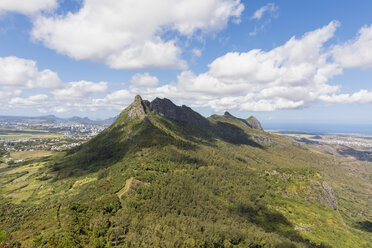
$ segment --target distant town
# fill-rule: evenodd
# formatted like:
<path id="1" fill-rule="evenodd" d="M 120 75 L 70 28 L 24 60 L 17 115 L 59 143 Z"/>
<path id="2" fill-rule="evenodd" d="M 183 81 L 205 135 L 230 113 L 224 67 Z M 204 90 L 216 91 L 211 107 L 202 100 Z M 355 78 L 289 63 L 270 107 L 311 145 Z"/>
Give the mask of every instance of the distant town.
<path id="1" fill-rule="evenodd" d="M 82 118 L 76 117 L 68 119 L 60 119 L 54 116 L 38 117 L 6 117 L 2 116 L 0 119 L 0 161 L 7 163 L 17 163 L 22 162 L 22 159 L 16 159 L 10 155 L 22 152 L 29 152 L 44 151 L 57 152 L 69 150 L 70 148 L 78 146 L 95 136 L 105 129 L 113 122 L 114 118 L 102 121 L 92 121 L 87 118 Z"/>
<path id="2" fill-rule="evenodd" d="M 304 144 L 309 148 L 328 154 L 341 156 L 343 157 L 355 159 L 363 161 L 372 161 L 372 135 L 368 134 L 355 134 L 333 133 L 316 133 L 296 131 L 269 130 L 269 132 L 281 135 L 295 140 L 300 142 Z"/>

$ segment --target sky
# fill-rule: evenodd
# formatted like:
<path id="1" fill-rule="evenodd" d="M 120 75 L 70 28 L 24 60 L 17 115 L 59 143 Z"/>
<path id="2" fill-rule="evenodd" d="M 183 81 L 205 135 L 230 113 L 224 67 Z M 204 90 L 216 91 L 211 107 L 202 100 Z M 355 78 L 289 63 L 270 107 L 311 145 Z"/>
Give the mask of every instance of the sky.
<path id="1" fill-rule="evenodd" d="M 372 1 L 315 0 L 311 1 L 219 0 L 52 0 L 0 0 L 0 115 L 19 115 L 36 116 L 53 114 L 60 117 L 87 116 L 93 119 L 103 119 L 118 115 L 139 94 L 145 99 L 168 98 L 178 105 L 185 104 L 206 116 L 227 111 L 244 119 L 254 114 L 267 128 L 285 124 L 354 125 L 368 125 L 372 123 Z"/>

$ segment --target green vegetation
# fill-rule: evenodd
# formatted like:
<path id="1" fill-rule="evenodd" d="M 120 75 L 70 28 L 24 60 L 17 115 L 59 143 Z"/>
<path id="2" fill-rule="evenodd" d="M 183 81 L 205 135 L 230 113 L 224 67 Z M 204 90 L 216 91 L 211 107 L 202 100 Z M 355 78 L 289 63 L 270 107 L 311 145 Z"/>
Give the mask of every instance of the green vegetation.
<path id="1" fill-rule="evenodd" d="M 0 245 L 7 247 L 236 247 L 371 247 L 371 218 L 372 168 L 370 164 L 358 161 L 352 162 L 308 150 L 288 139 L 248 127 L 242 120 L 229 116 L 213 116 L 209 119 L 212 126 L 206 128 L 194 126 L 149 113 L 144 117 L 128 117 L 129 106 L 112 126 L 85 144 L 68 152 L 30 160 L 10 166 L 0 165 Z M 337 200 L 336 211 L 333 204 L 334 195 Z"/>
<path id="2" fill-rule="evenodd" d="M 0 138 L 13 139 L 17 139 L 38 138 L 58 138 L 63 136 L 63 132 L 55 132 L 44 130 L 35 130 L 29 129 L 19 130 L 3 128 L 0 128 Z"/>
<path id="3" fill-rule="evenodd" d="M 51 155 L 54 153 L 50 151 L 38 150 L 35 150 L 31 151 L 24 151 L 12 152 L 9 156 L 15 160 L 21 160 L 33 158 L 38 158 Z"/>

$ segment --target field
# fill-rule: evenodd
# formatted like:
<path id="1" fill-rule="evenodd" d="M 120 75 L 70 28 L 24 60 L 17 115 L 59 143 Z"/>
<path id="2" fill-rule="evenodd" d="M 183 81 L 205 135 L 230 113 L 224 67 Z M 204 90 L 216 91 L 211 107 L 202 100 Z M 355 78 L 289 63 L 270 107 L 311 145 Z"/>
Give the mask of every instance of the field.
<path id="1" fill-rule="evenodd" d="M 22 151 L 14 152 L 10 153 L 10 157 L 15 160 L 19 160 L 32 159 L 38 158 L 51 155 L 55 153 L 51 151 L 37 150 L 33 150 L 35 151 Z"/>
<path id="2" fill-rule="evenodd" d="M 24 129 L 22 130 L 4 128 L 0 128 L 0 139 L 22 139 L 43 138 L 58 138 L 63 136 L 65 134 L 62 132 L 56 132 L 45 130 Z"/>

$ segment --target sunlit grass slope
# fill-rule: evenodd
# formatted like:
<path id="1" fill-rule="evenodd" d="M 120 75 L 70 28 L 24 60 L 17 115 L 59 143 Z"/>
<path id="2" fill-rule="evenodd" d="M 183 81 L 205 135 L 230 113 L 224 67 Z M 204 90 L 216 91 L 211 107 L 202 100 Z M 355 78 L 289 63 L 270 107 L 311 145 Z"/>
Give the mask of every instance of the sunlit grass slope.
<path id="1" fill-rule="evenodd" d="M 195 126 L 154 114 L 145 106 L 135 102 L 123 112 L 113 125 L 85 144 L 67 153 L 26 161 L 11 167 L 0 166 L 0 243 L 4 246 L 41 247 L 296 247 L 370 247 L 372 242 L 371 233 L 371 167 L 370 163 L 352 162 L 313 152 L 288 139 L 250 128 L 243 120 L 227 115 L 209 117 L 209 127 Z"/>

